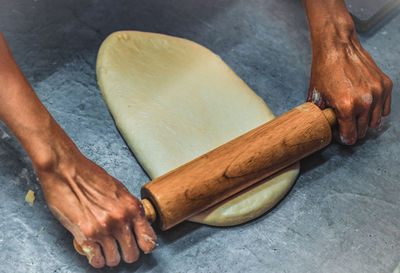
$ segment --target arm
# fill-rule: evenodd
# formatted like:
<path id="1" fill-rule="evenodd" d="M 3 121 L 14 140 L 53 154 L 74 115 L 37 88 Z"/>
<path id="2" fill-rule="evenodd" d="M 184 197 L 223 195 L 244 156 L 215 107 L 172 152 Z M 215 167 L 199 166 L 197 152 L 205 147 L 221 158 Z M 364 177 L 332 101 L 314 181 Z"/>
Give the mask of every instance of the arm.
<path id="1" fill-rule="evenodd" d="M 357 37 L 354 24 L 343 0 L 303 0 L 309 24 L 312 48 L 312 65 L 308 100 L 316 104 L 322 108 L 331 107 L 335 110 L 339 124 L 340 140 L 345 144 L 353 144 L 359 139 L 365 136 L 368 127 L 375 128 L 381 123 L 381 116 L 387 116 L 390 112 L 392 84 L 391 80 L 379 69 L 370 55 L 361 45 Z"/>
<path id="2" fill-rule="evenodd" d="M 40 101 L 15 62 L 3 36 L 0 31 L 0 118 L 18 139 L 28 154 L 38 175 L 45 198 L 51 211 L 56 217 L 72 234 L 85 251 L 90 263 L 95 267 L 102 267 L 105 263 L 110 266 L 118 265 L 120 258 L 116 241 L 117 239 L 122 249 L 122 256 L 126 262 L 132 262 L 138 259 L 139 253 L 135 240 L 135 233 L 139 247 L 145 252 L 149 252 L 155 248 L 156 235 L 145 218 L 143 209 L 138 199 L 131 195 L 121 182 L 110 176 L 107 172 L 84 156 L 52 117 Z M 105 257 L 101 254 L 101 245 Z"/>

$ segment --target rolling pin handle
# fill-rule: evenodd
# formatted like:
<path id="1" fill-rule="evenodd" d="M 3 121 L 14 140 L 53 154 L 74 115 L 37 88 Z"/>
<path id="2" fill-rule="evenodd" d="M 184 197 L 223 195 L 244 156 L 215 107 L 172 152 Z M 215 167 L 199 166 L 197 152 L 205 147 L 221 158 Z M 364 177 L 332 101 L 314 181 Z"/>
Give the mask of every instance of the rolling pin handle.
<path id="1" fill-rule="evenodd" d="M 151 223 L 155 223 L 154 222 L 156 219 L 156 210 L 155 210 L 153 205 L 152 204 L 148 199 L 145 198 L 141 200 L 142 205 L 144 209 L 146 219 Z"/>
<path id="2" fill-rule="evenodd" d="M 332 129 L 337 123 L 336 115 L 333 109 L 331 108 L 327 108 L 323 110 L 323 115 L 324 113 L 325 117 L 329 123 Z"/>

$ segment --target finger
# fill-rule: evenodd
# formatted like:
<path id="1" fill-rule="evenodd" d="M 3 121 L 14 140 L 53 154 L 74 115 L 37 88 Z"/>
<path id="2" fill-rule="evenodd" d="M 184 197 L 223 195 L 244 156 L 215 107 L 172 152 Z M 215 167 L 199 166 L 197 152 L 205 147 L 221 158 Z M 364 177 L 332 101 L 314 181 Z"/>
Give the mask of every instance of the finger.
<path id="1" fill-rule="evenodd" d="M 111 267 L 114 266 L 118 265 L 120 261 L 120 257 L 117 244 L 114 238 L 110 237 L 104 237 L 106 238 L 102 239 L 101 244 L 106 261 L 106 264 Z"/>
<path id="2" fill-rule="evenodd" d="M 148 222 L 144 216 L 144 212 L 140 216 L 133 220 L 133 225 L 134 231 L 136 235 L 137 241 L 139 246 L 143 251 L 146 254 L 152 251 L 156 246 L 157 238 L 155 233 L 149 222 Z"/>
<path id="3" fill-rule="evenodd" d="M 360 139 L 364 137 L 368 129 L 370 118 L 374 104 L 373 96 L 370 94 L 365 94 L 361 96 L 362 101 L 360 105 L 359 106 L 359 110 L 360 110 L 357 121 L 357 135 L 358 139 Z"/>
<path id="4" fill-rule="evenodd" d="M 89 263 L 94 267 L 97 268 L 101 268 L 104 266 L 105 262 L 104 258 L 101 252 L 100 247 L 97 243 L 84 243 L 80 245 L 84 254 L 88 259 Z"/>
<path id="5" fill-rule="evenodd" d="M 368 128 L 370 116 L 369 110 L 361 115 L 359 117 L 357 120 L 357 138 L 360 139 L 364 138 L 366 134 Z"/>
<path id="6" fill-rule="evenodd" d="M 139 257 L 139 251 L 133 234 L 130 226 L 126 225 L 119 233 L 115 235 L 116 239 L 117 239 L 122 251 L 122 256 L 124 261 L 128 263 L 131 263 L 136 261 Z"/>
<path id="7" fill-rule="evenodd" d="M 372 114 L 369 126 L 372 128 L 374 128 L 378 127 L 381 122 L 382 108 L 382 103 L 378 101 L 374 108 Z"/>
<path id="8" fill-rule="evenodd" d="M 391 103 L 392 97 L 391 93 L 392 93 L 390 89 L 390 92 L 388 96 L 385 101 L 383 110 L 383 114 L 381 115 L 386 116 L 388 116 L 390 114 L 391 110 Z"/>
<path id="9" fill-rule="evenodd" d="M 340 135 L 339 137 L 342 143 L 347 145 L 351 145 L 355 143 L 357 139 L 356 121 L 353 115 L 349 117 L 343 118 L 342 119 L 338 118 L 338 123 L 339 127 Z"/>

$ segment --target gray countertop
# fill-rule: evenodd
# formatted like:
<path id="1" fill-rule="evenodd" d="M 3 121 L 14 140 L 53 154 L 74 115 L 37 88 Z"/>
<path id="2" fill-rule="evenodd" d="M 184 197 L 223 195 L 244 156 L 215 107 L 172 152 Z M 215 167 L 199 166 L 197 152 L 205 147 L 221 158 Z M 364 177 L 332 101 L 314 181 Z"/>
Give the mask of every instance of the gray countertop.
<path id="1" fill-rule="evenodd" d="M 250 223 L 230 228 L 219 228 L 190 223 L 184 223 L 166 232 L 157 231 L 160 245 L 151 255 L 142 255 L 137 263 L 130 265 L 123 263 L 116 268 L 92 269 L 87 263 L 86 258 L 76 253 L 72 246 L 72 236 L 55 219 L 47 208 L 37 179 L 27 155 L 4 125 L 0 124 L 0 272 L 176 272 L 393 272 L 400 259 L 400 109 L 399 104 L 400 16 L 394 16 L 390 21 L 366 36 L 361 36 L 362 43 L 382 69 L 394 81 L 392 114 L 386 119 L 381 130 L 370 130 L 365 139 L 351 148 L 334 144 L 302 161 L 302 171 L 293 189 L 275 209 Z M 138 1 L 126 0 L 108 1 L 0 0 L 0 26 L 21 68 L 39 96 L 50 112 L 76 143 L 83 153 L 125 184 L 133 194 L 139 195 L 140 186 L 149 180 L 122 139 L 101 97 L 96 83 L 95 66 L 97 50 L 108 34 L 121 29 L 158 32 L 187 38 L 202 44 L 221 56 L 269 105 L 275 114 L 279 115 L 304 102 L 308 86 L 311 57 L 308 29 L 301 1 L 233 0 L 206 1 L 186 0 L 161 1 L 157 0 Z M 36 192 L 37 200 L 32 208 L 23 199 L 30 188 Z"/>

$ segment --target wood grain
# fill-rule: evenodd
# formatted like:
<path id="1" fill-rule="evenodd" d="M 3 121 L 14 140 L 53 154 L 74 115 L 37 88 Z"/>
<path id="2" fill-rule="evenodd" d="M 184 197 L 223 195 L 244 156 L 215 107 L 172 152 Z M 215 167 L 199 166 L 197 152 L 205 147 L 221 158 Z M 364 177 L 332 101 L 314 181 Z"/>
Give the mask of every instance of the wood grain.
<path id="1" fill-rule="evenodd" d="M 329 144 L 332 138 L 331 126 L 335 125 L 336 119 L 333 110 L 322 111 L 312 103 L 305 103 L 277 118 L 256 128 L 237 138 L 157 178 L 143 186 L 141 191 L 142 197 L 148 199 L 153 205 L 157 212 L 157 220 L 161 229 L 165 230 L 210 207 L 288 166 L 316 151 L 321 149 Z"/>

